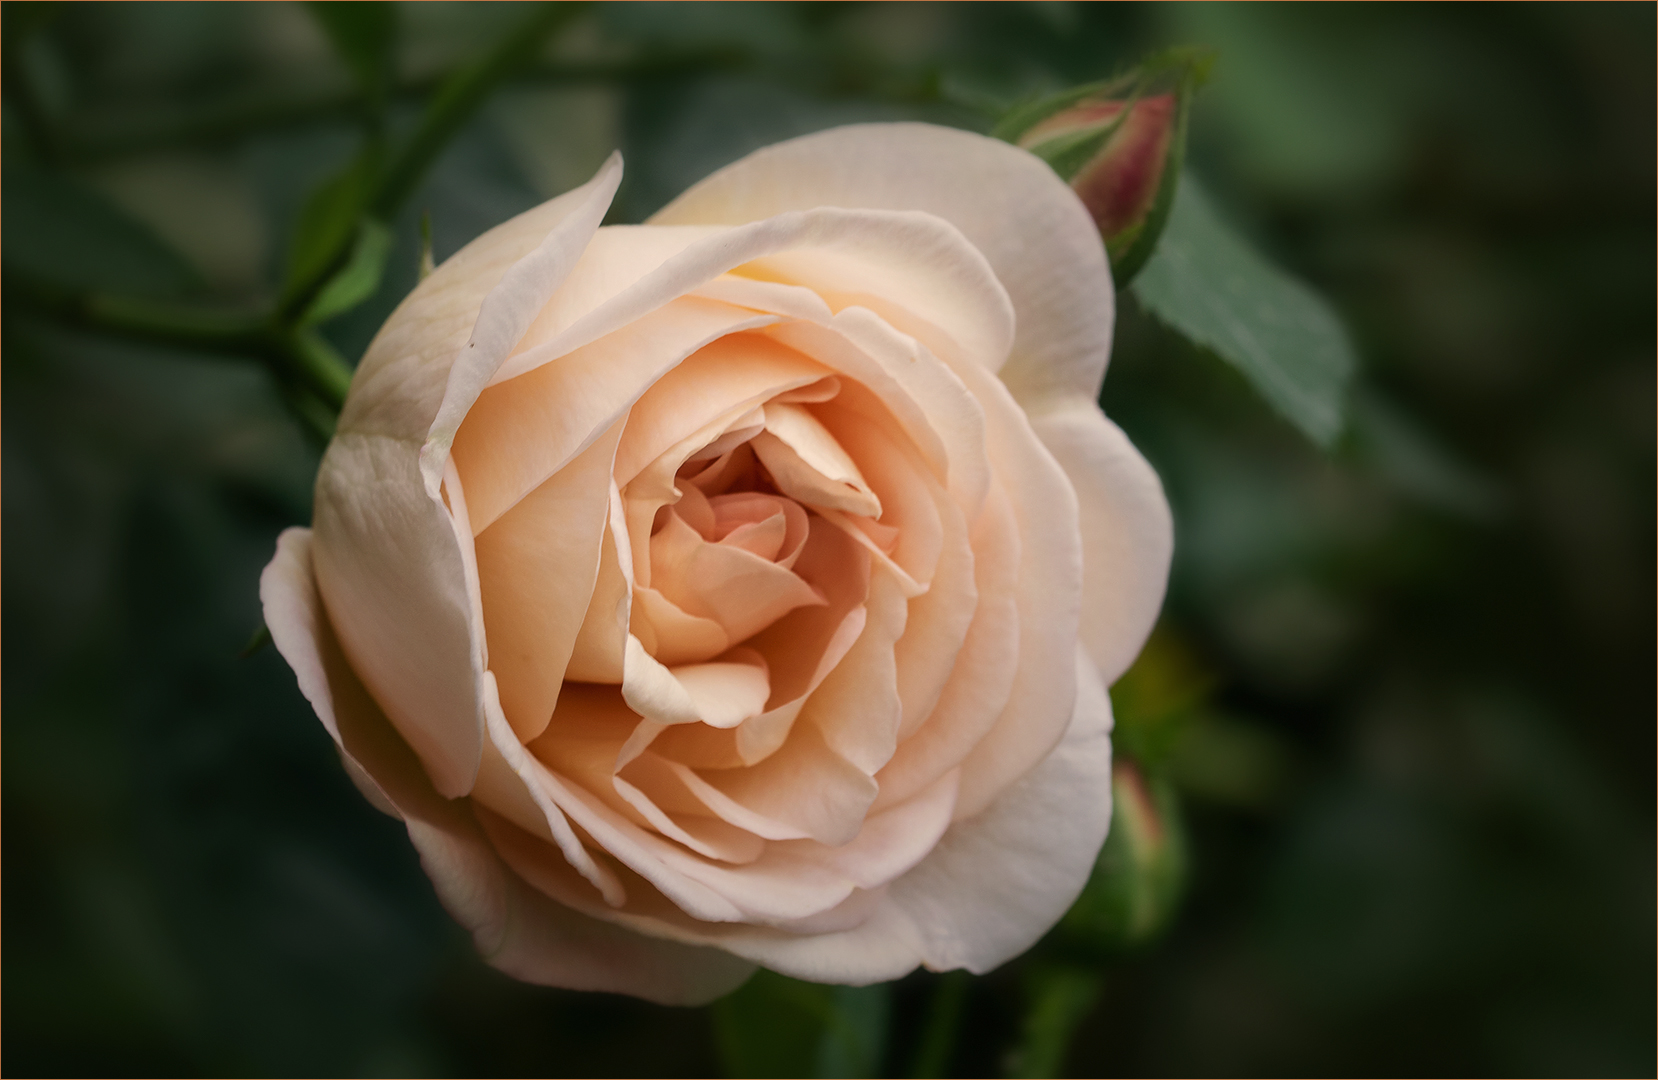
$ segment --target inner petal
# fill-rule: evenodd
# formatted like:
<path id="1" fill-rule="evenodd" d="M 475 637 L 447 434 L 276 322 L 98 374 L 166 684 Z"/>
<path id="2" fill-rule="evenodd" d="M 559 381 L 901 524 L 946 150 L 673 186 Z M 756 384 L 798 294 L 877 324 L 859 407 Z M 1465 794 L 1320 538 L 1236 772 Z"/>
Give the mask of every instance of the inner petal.
<path id="1" fill-rule="evenodd" d="M 737 544 L 709 543 L 673 509 L 668 509 L 663 527 L 650 539 L 651 586 L 686 613 L 719 622 L 734 643 L 743 641 L 798 607 L 827 603 L 822 594 L 791 570 Z"/>
<path id="2" fill-rule="evenodd" d="M 754 449 L 782 492 L 810 505 L 825 506 L 859 515 L 880 518 L 882 506 L 853 460 L 819 420 L 804 406 L 774 401 L 765 406 L 766 430 L 752 440 Z"/>

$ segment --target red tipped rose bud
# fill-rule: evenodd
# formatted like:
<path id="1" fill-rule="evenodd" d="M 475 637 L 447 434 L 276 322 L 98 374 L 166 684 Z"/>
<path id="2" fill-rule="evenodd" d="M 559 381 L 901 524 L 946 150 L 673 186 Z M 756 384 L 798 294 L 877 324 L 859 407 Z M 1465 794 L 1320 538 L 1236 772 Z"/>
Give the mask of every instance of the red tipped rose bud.
<path id="1" fill-rule="evenodd" d="M 1027 150 L 1064 137 L 1096 132 L 1109 132 L 1103 146 L 1067 180 L 1091 213 L 1114 257 L 1143 225 L 1153 205 L 1166 164 L 1177 112 L 1175 94 L 1169 93 L 1130 103 L 1119 101 L 1086 102 L 1060 112 L 1031 128 L 1017 143 Z"/>
<path id="2" fill-rule="evenodd" d="M 1148 60 L 1139 70 L 1105 83 L 1076 88 L 1013 111 L 999 127 L 997 133 L 1046 161 L 1076 192 L 1092 216 L 1106 244 L 1117 288 L 1125 286 L 1151 253 L 1171 205 L 1183 154 L 1187 101 L 1208 70 L 1207 55 L 1178 50 Z"/>
<path id="3" fill-rule="evenodd" d="M 1186 865 L 1184 836 L 1176 793 L 1162 777 L 1149 776 L 1132 761 L 1120 759 L 1114 763 L 1112 780 L 1114 816 L 1108 839 L 1097 860 L 1093 874 L 1065 920 L 1066 929 L 1085 943 L 1111 951 L 1131 949 L 1156 939 L 1171 922 L 1183 891 Z"/>

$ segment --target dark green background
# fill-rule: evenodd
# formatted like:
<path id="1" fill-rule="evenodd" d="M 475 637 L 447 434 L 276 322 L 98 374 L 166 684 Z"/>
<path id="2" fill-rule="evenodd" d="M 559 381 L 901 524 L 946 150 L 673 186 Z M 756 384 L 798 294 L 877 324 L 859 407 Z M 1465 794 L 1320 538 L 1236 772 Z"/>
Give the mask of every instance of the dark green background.
<path id="1" fill-rule="evenodd" d="M 1102 963 L 1104 991 L 1080 1025 L 1065 1068 L 1076 1074 L 1645 1074 L 1654 1072 L 1654 6 L 1150 6 L 1034 4 L 602 4 L 578 18 L 543 69 L 507 85 L 449 146 L 403 215 L 385 287 L 326 332 L 351 359 L 415 278 L 419 210 L 429 209 L 439 259 L 482 230 L 582 180 L 617 145 L 629 171 L 612 220 L 635 222 L 709 170 L 767 142 L 851 120 L 916 117 L 986 130 L 996 104 L 1103 75 L 1169 43 L 1212 45 L 1219 57 L 1195 112 L 1190 165 L 1245 234 L 1336 303 L 1363 358 L 1350 436 L 1324 455 L 1269 412 L 1234 372 L 1152 324 L 1125 295 L 1104 403 L 1161 472 L 1176 514 L 1177 558 L 1159 640 L 1204 681 L 1203 720 L 1237 752 L 1175 758 L 1190 846 L 1189 894 L 1159 943 Z M 254 583 L 281 527 L 306 522 L 317 454 L 255 365 L 143 347 L 65 326 L 29 298 L 40 284 L 256 303 L 274 291 L 297 207 L 357 145 L 351 78 L 303 7 L 281 4 L 4 4 L 4 1070 L 9 1074 L 424 1074 L 712 1075 L 744 1063 L 718 1044 L 710 1014 L 518 985 L 484 966 L 436 902 L 400 827 L 360 800 L 275 651 L 236 657 L 259 620 Z M 521 13 L 512 5 L 404 6 L 393 127 L 413 118 L 434 75 L 479 52 Z M 1007 1069 L 1036 959 L 972 982 L 950 1067 L 962 1076 Z M 906 1073 L 935 976 L 897 984 L 880 1071 Z"/>

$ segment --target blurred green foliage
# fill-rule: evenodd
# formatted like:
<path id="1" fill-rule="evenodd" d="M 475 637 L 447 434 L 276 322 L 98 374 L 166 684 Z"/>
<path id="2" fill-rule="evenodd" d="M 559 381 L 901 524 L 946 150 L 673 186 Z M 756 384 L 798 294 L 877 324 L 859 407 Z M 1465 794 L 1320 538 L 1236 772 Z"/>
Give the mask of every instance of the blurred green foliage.
<path id="1" fill-rule="evenodd" d="M 6 1072 L 116 1074 L 991 1075 L 1217 1073 L 1649 1074 L 1654 1071 L 1654 156 L 1652 6 L 1390 6 L 951 4 L 244 5 L 3 3 L 5 641 Z M 1332 304 L 1362 365 L 1345 432 L 1320 452 L 1253 392 L 1261 372 L 1169 333 L 1155 295 L 1125 292 L 1104 404 L 1160 471 L 1177 516 L 1170 602 L 1150 648 L 1116 689 L 1119 822 L 1078 908 L 1028 956 L 984 977 L 920 973 L 885 988 L 816 988 L 765 974 L 706 1011 L 521 986 L 485 967 L 434 899 L 400 828 L 361 801 L 273 650 L 237 659 L 259 617 L 253 585 L 281 527 L 307 521 L 317 451 L 284 364 L 357 356 L 432 252 L 440 260 L 486 228 L 582 181 L 618 146 L 628 167 L 612 220 L 636 222 L 709 170 L 776 139 L 854 120 L 916 118 L 986 130 L 1004 108 L 1099 78 L 1174 43 L 1214 48 L 1213 77 L 1193 105 L 1187 161 L 1226 226 Z M 326 351 L 250 360 L 246 322 L 282 308 Z M 119 304 L 87 305 L 86 294 L 193 305 L 190 325 Z M 313 195 L 343 186 L 356 193 L 331 217 Z"/>

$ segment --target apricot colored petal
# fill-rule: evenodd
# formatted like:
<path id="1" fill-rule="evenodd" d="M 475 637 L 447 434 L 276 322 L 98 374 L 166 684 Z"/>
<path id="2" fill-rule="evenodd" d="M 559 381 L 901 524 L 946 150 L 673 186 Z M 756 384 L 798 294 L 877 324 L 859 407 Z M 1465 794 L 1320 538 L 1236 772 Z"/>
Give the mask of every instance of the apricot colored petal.
<path id="1" fill-rule="evenodd" d="M 695 352 L 726 335 L 770 323 L 771 318 L 697 298 L 685 298 L 669 304 L 559 360 L 483 391 L 455 435 L 454 453 L 475 504 L 475 526 L 481 531 L 549 476 L 553 476 L 620 417 L 659 378 Z"/>
<path id="2" fill-rule="evenodd" d="M 972 534 L 975 604 L 970 625 L 946 681 L 917 731 L 907 731 L 892 759 L 876 777 L 882 789 L 876 810 L 908 798 L 960 764 L 1001 716 L 1012 692 L 1020 651 L 1020 627 L 1017 593 L 1020 544 L 1017 523 L 1006 495 L 994 486 Z M 951 596 L 951 592 L 936 590 L 927 595 Z"/>
<path id="3" fill-rule="evenodd" d="M 477 319 L 465 348 L 453 357 L 441 403 L 419 454 L 428 492 L 434 493 L 456 431 L 484 389 L 579 260 L 593 238 L 622 178 L 621 156 L 614 152 L 591 181 L 563 198 L 572 200 L 569 212 L 551 228 L 535 248 L 509 268 L 481 300 Z"/>
<path id="4" fill-rule="evenodd" d="M 729 992 L 750 975 L 753 966 L 719 949 L 691 946 L 644 935 L 578 912 L 538 893 L 504 865 L 464 803 L 442 798 L 430 784 L 418 759 L 396 733 L 353 672 L 334 637 L 318 595 L 311 568 L 312 534 L 308 529 L 288 529 L 279 537 L 276 555 L 260 577 L 261 600 L 275 645 L 296 673 L 301 689 L 336 742 L 351 778 L 377 806 L 402 819 L 442 903 L 471 934 L 481 955 L 489 964 L 522 981 L 576 989 L 628 993 L 665 1004 L 699 1005 Z"/>
<path id="5" fill-rule="evenodd" d="M 852 210 L 819 206 L 715 231 L 692 243 L 554 336 L 517 359 L 524 364 L 549 362 L 618 329 L 719 276 L 742 267 L 752 276 L 767 277 L 767 265 L 781 260 L 814 278 L 803 283 L 818 287 L 820 279 L 889 297 L 920 324 L 947 329 L 953 343 L 980 358 L 1005 355 L 1012 338 L 1012 313 L 1005 292 L 981 254 L 951 224 L 923 212 Z"/>
<path id="6" fill-rule="evenodd" d="M 1076 194 L 1038 158 L 998 140 L 926 123 L 859 124 L 813 134 L 764 148 L 720 170 L 683 193 L 650 220 L 666 224 L 735 224 L 768 218 L 787 211 L 824 206 L 923 211 L 949 222 L 983 255 L 1011 299 L 1018 329 L 1002 376 L 1024 399 L 1079 392 L 1094 398 L 1103 377 L 1111 341 L 1114 293 L 1099 233 Z"/>
<path id="7" fill-rule="evenodd" d="M 566 467 L 551 477 L 475 537 L 484 621 L 488 637 L 490 668 L 497 676 L 504 711 L 521 741 L 528 742 L 541 733 L 551 716 L 597 580 L 607 513 L 611 468 L 621 427 L 619 423 Z"/>

